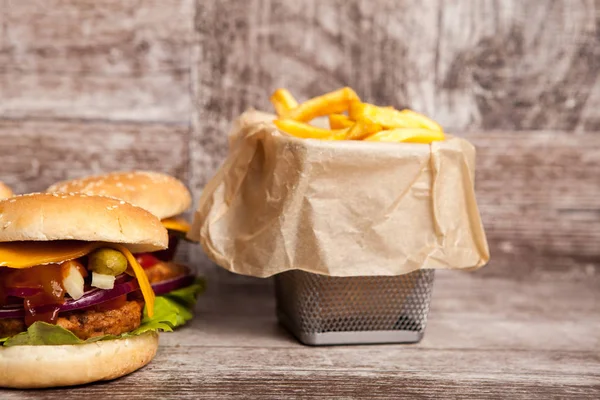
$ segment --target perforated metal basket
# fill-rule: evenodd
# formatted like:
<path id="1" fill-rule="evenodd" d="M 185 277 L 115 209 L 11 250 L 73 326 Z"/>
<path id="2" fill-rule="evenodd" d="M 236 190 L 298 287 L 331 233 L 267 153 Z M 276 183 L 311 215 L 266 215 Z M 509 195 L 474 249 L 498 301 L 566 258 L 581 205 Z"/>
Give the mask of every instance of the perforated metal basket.
<path id="1" fill-rule="evenodd" d="M 426 324 L 434 278 L 434 270 L 422 270 L 399 276 L 331 277 L 294 270 L 275 275 L 275 285 L 278 320 L 303 344 L 316 345 L 391 343 L 412 343 L 420 341 L 423 336 Z"/>

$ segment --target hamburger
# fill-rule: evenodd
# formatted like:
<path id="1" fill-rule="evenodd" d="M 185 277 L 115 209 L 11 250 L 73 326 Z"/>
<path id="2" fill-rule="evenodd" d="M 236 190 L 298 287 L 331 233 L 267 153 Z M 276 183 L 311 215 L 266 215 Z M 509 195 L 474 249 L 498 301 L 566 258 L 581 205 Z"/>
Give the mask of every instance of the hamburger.
<path id="1" fill-rule="evenodd" d="M 177 310 L 179 317 L 175 326 L 183 325 L 191 319 L 197 296 L 204 290 L 204 282 L 195 276 L 188 267 L 173 261 L 179 244 L 191 227 L 181 215 L 191 206 L 191 194 L 182 182 L 171 176 L 157 172 L 141 171 L 130 171 L 128 172 L 116 172 L 60 182 L 53 185 L 46 190 L 50 192 L 76 192 L 92 195 L 106 196 L 130 203 L 154 214 L 168 231 L 169 239 L 168 248 L 161 251 L 152 251 L 136 252 L 135 257 L 146 273 L 156 295 L 161 297 L 161 301 L 169 303 L 173 310 Z"/>
<path id="2" fill-rule="evenodd" d="M 32 388 L 75 385 L 116 378 L 135 371 L 151 361 L 157 351 L 159 330 L 171 330 L 178 316 L 156 299 L 144 271 L 132 253 L 156 252 L 168 246 L 168 232 L 155 216 L 143 209 L 115 199 L 81 194 L 36 193 L 0 200 L 0 387 Z"/>
<path id="3" fill-rule="evenodd" d="M 0 182 L 0 200 L 7 198 L 12 196 L 13 194 L 12 190 L 6 185 L 2 182 Z"/>

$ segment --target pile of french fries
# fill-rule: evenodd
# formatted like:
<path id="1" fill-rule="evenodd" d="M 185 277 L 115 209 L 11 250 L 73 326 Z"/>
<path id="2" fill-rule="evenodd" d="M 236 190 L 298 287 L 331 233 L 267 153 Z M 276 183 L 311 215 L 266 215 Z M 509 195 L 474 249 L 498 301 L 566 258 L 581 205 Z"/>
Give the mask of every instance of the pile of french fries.
<path id="1" fill-rule="evenodd" d="M 278 116 L 274 123 L 280 130 L 296 137 L 329 140 L 358 140 L 388 142 L 427 143 L 444 140 L 445 136 L 441 127 L 436 123 L 423 115 L 408 109 L 397 110 L 392 107 L 381 107 L 362 102 L 357 94 L 350 87 L 346 87 L 311 99 L 300 105 L 287 89 L 279 89 L 274 92 L 270 99 Z M 320 128 L 309 124 L 314 118 L 328 116 L 330 129 Z"/>

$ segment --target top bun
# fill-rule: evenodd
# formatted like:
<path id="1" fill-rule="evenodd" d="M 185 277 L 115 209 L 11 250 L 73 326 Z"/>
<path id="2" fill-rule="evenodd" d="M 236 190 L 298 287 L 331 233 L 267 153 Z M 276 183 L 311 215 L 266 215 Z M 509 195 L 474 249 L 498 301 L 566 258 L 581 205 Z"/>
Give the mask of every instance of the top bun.
<path id="1" fill-rule="evenodd" d="M 58 193 L 33 193 L 0 200 L 0 242 L 25 241 L 45 241 L 64 240 L 97 241 L 123 244 L 133 252 L 151 252 L 166 248 L 168 244 L 168 233 L 159 220 L 147 211 L 122 201 L 100 196 L 89 196 L 77 193 L 62 194 Z"/>
<path id="2" fill-rule="evenodd" d="M 191 206 L 191 194 L 182 182 L 175 178 L 165 174 L 146 171 L 132 171 L 130 172 L 117 172 L 60 182 L 48 187 L 47 192 L 62 192 L 66 193 L 77 192 L 92 195 L 107 196 L 126 201 L 149 211 L 160 219 L 168 218 L 180 214 Z"/>
<path id="3" fill-rule="evenodd" d="M 0 182 L 0 200 L 3 199 L 7 198 L 12 196 L 13 194 L 12 190 L 7 186 L 4 183 Z"/>

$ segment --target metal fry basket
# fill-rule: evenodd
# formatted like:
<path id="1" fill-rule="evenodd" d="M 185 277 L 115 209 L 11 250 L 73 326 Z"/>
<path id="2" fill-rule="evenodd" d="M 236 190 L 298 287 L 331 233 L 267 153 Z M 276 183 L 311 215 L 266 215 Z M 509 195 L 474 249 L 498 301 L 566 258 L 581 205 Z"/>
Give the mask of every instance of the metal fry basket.
<path id="1" fill-rule="evenodd" d="M 297 270 L 281 273 L 275 276 L 275 285 L 278 319 L 300 342 L 309 345 L 365 344 L 384 343 L 415 343 L 422 339 L 426 325 L 434 278 L 434 270 L 419 270 L 405 275 L 390 276 L 331 277 Z"/>

